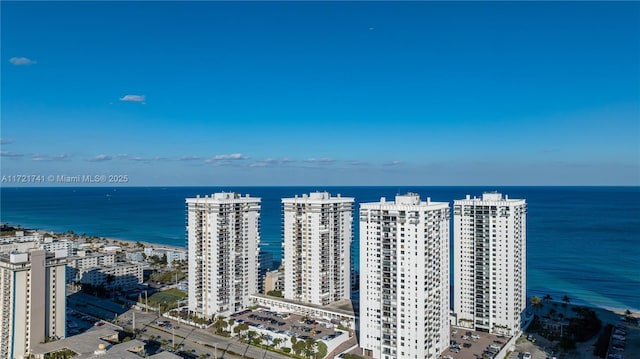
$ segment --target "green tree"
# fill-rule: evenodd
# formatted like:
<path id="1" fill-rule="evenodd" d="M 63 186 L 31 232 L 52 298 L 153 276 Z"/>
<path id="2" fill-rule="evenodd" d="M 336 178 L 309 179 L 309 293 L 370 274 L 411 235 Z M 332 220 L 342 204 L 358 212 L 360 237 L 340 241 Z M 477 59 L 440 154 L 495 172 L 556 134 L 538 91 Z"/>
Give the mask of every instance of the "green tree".
<path id="1" fill-rule="evenodd" d="M 227 322 L 221 317 L 220 317 L 215 321 L 214 325 L 216 334 L 221 334 L 223 331 L 227 326 Z"/>
<path id="2" fill-rule="evenodd" d="M 313 349 L 305 346 L 303 350 L 303 355 L 308 358 L 309 358 L 313 357 L 314 353 L 315 353 Z"/>
<path id="3" fill-rule="evenodd" d="M 304 342 L 302 341 L 297 341 L 292 345 L 292 349 L 296 355 L 300 355 L 300 354 L 305 348 L 306 347 Z M 292 338 L 293 340 L 293 337 Z"/>
<path id="4" fill-rule="evenodd" d="M 238 324 L 234 329 L 233 332 L 237 334 L 241 334 L 240 333 L 245 331 L 248 330 L 249 327 L 248 324 L 244 323 L 240 323 L 242 324 Z"/>
<path id="5" fill-rule="evenodd" d="M 268 336 L 266 334 L 262 333 L 261 335 L 260 333 L 260 341 L 262 345 L 266 346 L 268 343 Z"/>
<path id="6" fill-rule="evenodd" d="M 532 306 L 534 310 L 535 311 L 537 312 L 542 306 L 542 300 L 537 296 L 533 296 L 530 300 Z"/>
<path id="7" fill-rule="evenodd" d="M 276 348 L 285 341 L 281 338 L 279 337 L 277 337 L 273 339 L 271 343 L 272 343 L 271 346 L 275 348 Z"/>
<path id="8" fill-rule="evenodd" d="M 256 336 L 257 336 L 257 332 L 250 330 L 246 333 L 247 342 L 251 343 Z"/>
<path id="9" fill-rule="evenodd" d="M 562 299 L 563 303 L 562 305 L 565 309 L 565 313 L 566 313 L 566 309 L 568 305 L 571 300 L 571 299 L 568 295 L 564 295 Z"/>
<path id="10" fill-rule="evenodd" d="M 320 358 L 324 358 L 327 354 L 328 349 L 326 344 L 322 341 L 317 341 L 316 343 L 317 357 Z"/>
<path id="11" fill-rule="evenodd" d="M 315 352 L 315 341 L 313 338 L 309 338 L 305 340 L 305 346 L 303 351 L 304 351 L 305 356 L 310 357 L 308 358 L 312 357 Z"/>

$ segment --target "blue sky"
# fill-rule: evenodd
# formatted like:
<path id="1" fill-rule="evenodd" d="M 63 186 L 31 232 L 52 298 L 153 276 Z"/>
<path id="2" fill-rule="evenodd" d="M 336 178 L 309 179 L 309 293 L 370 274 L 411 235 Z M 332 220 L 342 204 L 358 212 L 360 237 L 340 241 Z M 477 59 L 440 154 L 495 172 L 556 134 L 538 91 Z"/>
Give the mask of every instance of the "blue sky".
<path id="1" fill-rule="evenodd" d="M 132 185 L 640 185 L 640 3 L 580 3 L 496 2 L 492 3 L 378 2 L 330 3 L 122 2 L 2 2 L 1 41 L 1 163 L 2 175 L 127 175 Z"/>

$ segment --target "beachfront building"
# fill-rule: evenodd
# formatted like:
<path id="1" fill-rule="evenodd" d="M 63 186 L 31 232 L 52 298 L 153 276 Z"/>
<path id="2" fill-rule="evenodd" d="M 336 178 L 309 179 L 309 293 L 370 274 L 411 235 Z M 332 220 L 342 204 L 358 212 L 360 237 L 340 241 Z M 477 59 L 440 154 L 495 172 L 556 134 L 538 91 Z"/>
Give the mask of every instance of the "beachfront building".
<path id="1" fill-rule="evenodd" d="M 188 223 L 187 227 L 188 245 L 189 310 L 203 317 L 211 317 L 218 314 L 227 315 L 249 307 L 249 295 L 258 292 L 259 245 L 260 237 L 259 226 L 261 199 L 249 196 L 243 197 L 235 193 L 216 193 L 209 196 L 186 199 Z"/>
<path id="2" fill-rule="evenodd" d="M 265 295 L 266 294 L 272 291 L 278 291 L 282 293 L 284 292 L 284 271 L 279 269 L 278 270 L 270 271 L 266 273 L 264 281 L 264 287 L 263 291 Z"/>
<path id="3" fill-rule="evenodd" d="M 284 298 L 319 305 L 326 305 L 342 299 L 350 299 L 350 278 L 351 274 L 350 251 L 353 234 L 353 206 L 354 198 L 337 196 L 333 197 L 327 192 L 317 192 L 311 194 L 282 199 L 283 207 L 283 243 L 284 255 L 283 262 L 285 277 Z"/>
<path id="4" fill-rule="evenodd" d="M 80 282 L 85 272 L 86 272 L 95 268 L 100 268 L 109 266 L 113 266 L 116 262 L 116 255 L 112 253 L 88 253 L 83 250 L 79 250 L 76 255 L 68 258 L 67 283 Z"/>
<path id="5" fill-rule="evenodd" d="M 5 236 L 0 239 L 0 243 L 4 243 L 27 242 L 34 242 L 41 243 L 44 239 L 44 234 L 37 232 L 30 232 L 26 233 L 21 230 L 15 232 L 13 236 Z"/>
<path id="6" fill-rule="evenodd" d="M 273 254 L 266 251 L 260 251 L 259 256 L 259 282 L 258 293 L 262 293 L 266 291 L 264 286 L 266 278 L 267 273 L 274 268 L 274 263 Z"/>
<path id="7" fill-rule="evenodd" d="M 65 313 L 66 309 L 65 271 L 66 261 L 66 251 L 59 251 L 54 254 L 38 249 L 33 249 L 27 252 L 20 252 L 4 253 L 0 255 L 0 306 L 1 310 L 0 331 L 0 359 L 28 358 L 30 350 L 37 344 L 44 342 L 49 339 L 57 339 L 65 337 L 66 321 Z"/>
<path id="8" fill-rule="evenodd" d="M 83 270 L 79 278 L 79 282 L 83 284 L 88 284 L 94 286 L 102 286 L 107 289 L 122 290 L 132 289 L 143 283 L 143 265 L 140 263 L 134 263 L 118 262 L 113 265 L 107 265 Z"/>
<path id="9" fill-rule="evenodd" d="M 73 255 L 74 249 L 74 241 L 67 239 L 55 239 L 51 237 L 45 237 L 42 242 L 41 248 L 49 252 L 56 252 L 61 250 L 65 251 L 68 257 Z"/>
<path id="10" fill-rule="evenodd" d="M 168 268 L 172 268 L 174 263 L 180 261 L 186 261 L 188 257 L 187 251 L 174 248 L 169 248 L 163 247 L 159 248 L 153 247 L 145 247 L 144 250 L 144 254 L 148 257 L 156 256 L 160 258 L 166 257 L 167 265 Z"/>
<path id="11" fill-rule="evenodd" d="M 422 201 L 417 193 L 396 196 L 394 201 L 388 202 L 384 197 L 378 202 L 360 204 L 360 301 L 359 306 L 360 335 L 359 342 L 365 356 L 384 359 L 407 358 L 437 358 L 449 345 L 449 277 L 449 203 L 443 202 Z"/>
<path id="12" fill-rule="evenodd" d="M 484 193 L 481 198 L 466 196 L 466 199 L 454 201 L 454 307 L 458 326 L 485 332 L 509 335 L 517 335 L 520 331 L 522 320 L 526 306 L 526 203 L 524 199 L 511 199 L 499 193 Z"/>

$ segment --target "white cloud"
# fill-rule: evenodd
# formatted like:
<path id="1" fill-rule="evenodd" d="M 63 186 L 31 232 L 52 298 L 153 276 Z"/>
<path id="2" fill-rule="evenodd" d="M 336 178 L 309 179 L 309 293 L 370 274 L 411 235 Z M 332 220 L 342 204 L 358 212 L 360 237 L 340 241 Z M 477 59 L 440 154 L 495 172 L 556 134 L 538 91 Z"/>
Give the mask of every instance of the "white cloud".
<path id="1" fill-rule="evenodd" d="M 0 145 L 4 145 L 13 143 L 14 141 L 11 139 L 0 138 Z"/>
<path id="2" fill-rule="evenodd" d="M 22 157 L 24 156 L 23 154 L 19 154 L 11 151 L 0 151 L 0 156 L 5 157 L 12 157 L 16 158 L 18 157 Z"/>
<path id="3" fill-rule="evenodd" d="M 223 161 L 227 161 L 244 160 L 249 158 L 245 156 L 240 153 L 235 153 L 233 154 L 221 154 L 205 160 L 206 163 L 214 163 Z"/>
<path id="4" fill-rule="evenodd" d="M 89 160 L 89 161 L 96 162 L 100 162 L 112 160 L 113 158 L 112 156 L 103 154 L 100 154 L 90 159 Z"/>
<path id="5" fill-rule="evenodd" d="M 240 159 L 246 159 L 246 157 L 239 153 L 234 153 L 236 154 L 228 154 L 216 155 L 214 158 L 214 159 L 219 160 L 226 160 L 231 159 L 235 160 Z"/>
<path id="6" fill-rule="evenodd" d="M 147 98 L 143 95 L 133 95 L 129 94 L 124 96 L 119 99 L 120 101 L 129 102 L 135 102 L 144 104 L 146 99 Z"/>
<path id="7" fill-rule="evenodd" d="M 358 160 L 353 160 L 348 162 L 348 164 L 352 166 L 360 166 L 369 164 L 367 162 L 363 162 Z"/>
<path id="8" fill-rule="evenodd" d="M 141 156 L 129 157 L 127 156 L 122 158 L 127 158 L 130 160 L 140 162 L 162 161 L 170 160 L 166 157 L 162 157 L 158 156 L 154 157 L 139 157 Z"/>
<path id="9" fill-rule="evenodd" d="M 190 155 L 186 155 L 178 158 L 175 160 L 182 161 L 190 161 L 203 159 L 199 156 Z"/>
<path id="10" fill-rule="evenodd" d="M 271 158 L 266 158 L 266 159 L 252 163 L 248 166 L 251 167 L 272 167 L 284 165 L 295 161 L 288 158 L 277 159 Z"/>
<path id="11" fill-rule="evenodd" d="M 9 59 L 9 62 L 16 66 L 19 66 L 32 65 L 37 63 L 38 62 L 25 57 L 13 57 Z"/>
<path id="12" fill-rule="evenodd" d="M 306 160 L 305 161 L 305 162 L 310 163 L 314 163 L 327 164 L 335 162 L 335 160 L 331 158 L 310 158 Z"/>
<path id="13" fill-rule="evenodd" d="M 394 160 L 395 161 L 391 161 L 383 163 L 384 166 L 395 166 L 399 165 L 403 163 L 402 161 Z"/>
<path id="14" fill-rule="evenodd" d="M 41 155 L 37 154 L 32 156 L 32 160 L 35 161 L 60 161 L 69 159 L 71 157 L 69 154 L 49 155 Z"/>

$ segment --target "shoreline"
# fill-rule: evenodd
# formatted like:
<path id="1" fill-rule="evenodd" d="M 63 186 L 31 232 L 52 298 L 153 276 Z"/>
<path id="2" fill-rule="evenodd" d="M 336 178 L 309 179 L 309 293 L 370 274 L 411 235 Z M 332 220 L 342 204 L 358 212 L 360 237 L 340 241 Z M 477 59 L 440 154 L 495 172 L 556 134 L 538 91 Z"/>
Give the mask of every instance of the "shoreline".
<path id="1" fill-rule="evenodd" d="M 150 242 L 112 237 L 93 236 L 89 236 L 86 238 L 97 238 L 101 241 L 104 241 L 106 245 L 117 245 L 120 243 L 128 243 L 128 246 L 122 246 L 123 250 L 128 249 L 135 249 L 137 243 L 143 244 L 145 248 L 162 248 L 186 251 L 188 251 L 188 246 L 179 247 L 179 246 L 155 243 Z M 585 307 L 606 313 L 609 313 L 624 317 L 626 309 L 632 312 L 631 316 L 640 319 L 640 308 L 619 308 L 604 306 L 599 306 L 588 303 L 585 304 L 572 302 L 568 304 L 568 307 Z M 21 225 L 4 222 L 0 224 L 4 224 L 15 227 L 18 227 L 22 230 L 50 234 L 52 233 L 58 236 L 62 236 L 68 238 L 73 236 L 65 233 L 61 233 L 50 230 L 42 229 L 34 229 L 23 227 Z M 565 303 L 563 301 L 554 299 L 545 303 L 554 303 L 560 306 Z M 70 239 L 76 241 L 84 237 L 80 237 L 77 239 Z M 527 295 L 527 299 L 532 296 Z M 80 236 L 77 232 L 74 234 Z"/>
<path id="2" fill-rule="evenodd" d="M 111 237 L 107 237 L 96 235 L 83 237 L 75 231 L 71 234 L 64 232 L 57 232 L 53 230 L 43 229 L 35 229 L 24 227 L 22 225 L 3 222 L 0 224 L 10 226 L 15 228 L 19 228 L 18 230 L 28 231 L 43 234 L 44 236 L 49 235 L 55 235 L 55 236 L 69 239 L 75 242 L 82 242 L 86 243 L 85 238 L 91 238 L 94 240 L 103 241 L 108 245 L 118 245 L 118 242 L 123 243 L 129 243 L 128 247 L 124 246 L 123 248 L 136 248 L 136 244 L 140 243 L 149 248 L 163 248 L 181 250 L 188 250 L 187 246 L 182 247 L 173 245 L 155 243 L 144 241 Z M 74 235 L 79 237 L 76 239 L 73 238 Z"/>
<path id="3" fill-rule="evenodd" d="M 602 321 L 604 326 L 605 318 L 613 324 L 626 315 L 627 310 L 631 311 L 630 317 L 632 317 L 640 319 L 640 311 L 635 311 L 630 308 L 624 309 L 604 307 L 577 303 L 568 303 L 566 306 L 566 310 L 570 312 L 572 308 L 588 308 L 594 310 Z M 544 313 L 548 313 L 548 309 L 551 308 L 558 310 L 564 310 L 563 306 L 564 302 L 560 300 L 551 300 L 545 302 L 541 309 Z"/>
<path id="4" fill-rule="evenodd" d="M 136 248 L 136 244 L 139 243 L 143 244 L 147 248 L 164 248 L 169 249 L 182 250 L 186 251 L 189 249 L 186 247 L 181 247 L 169 245 L 161 244 L 157 244 L 149 242 L 141 241 L 135 241 L 129 240 L 110 237 L 99 237 L 101 238 L 105 238 L 107 244 L 118 245 L 118 243 L 127 243 L 130 245 L 127 247 L 125 246 L 124 248 Z"/>

